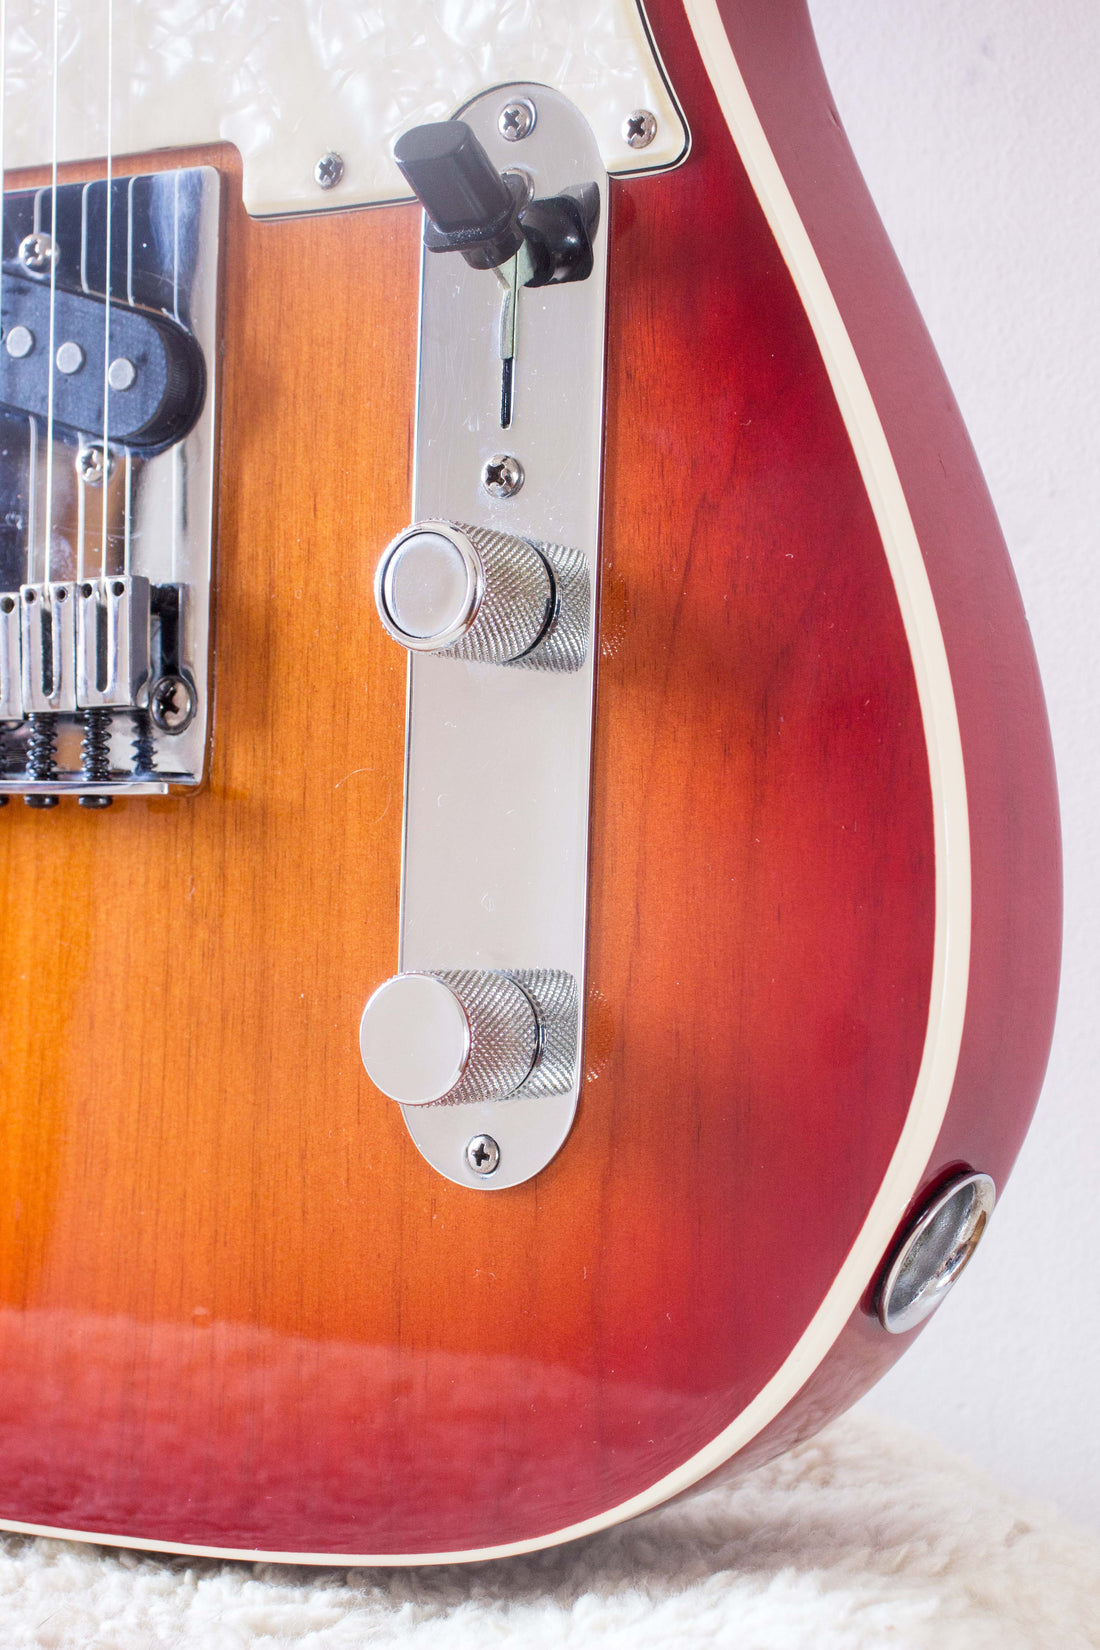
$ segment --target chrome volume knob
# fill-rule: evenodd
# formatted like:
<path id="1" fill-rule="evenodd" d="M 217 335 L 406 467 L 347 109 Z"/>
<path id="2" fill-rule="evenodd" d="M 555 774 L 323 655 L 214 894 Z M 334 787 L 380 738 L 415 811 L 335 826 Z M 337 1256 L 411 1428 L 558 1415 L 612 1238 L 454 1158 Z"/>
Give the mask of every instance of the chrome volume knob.
<path id="1" fill-rule="evenodd" d="M 360 1024 L 360 1051 L 369 1077 L 384 1094 L 406 1106 L 504 1099 L 517 1091 L 530 1076 L 541 1051 L 542 1031 L 539 1012 L 527 991 L 507 974 L 486 970 L 399 974 L 379 987 L 368 1001 Z"/>
<path id="2" fill-rule="evenodd" d="M 471 661 L 506 664 L 528 655 L 548 633 L 556 617 L 558 594 L 554 571 L 541 551 L 524 539 L 483 529 L 432 521 L 416 524 L 392 540 L 383 554 L 376 573 L 375 594 L 380 617 L 388 632 L 406 648 L 419 652 L 442 652 Z"/>

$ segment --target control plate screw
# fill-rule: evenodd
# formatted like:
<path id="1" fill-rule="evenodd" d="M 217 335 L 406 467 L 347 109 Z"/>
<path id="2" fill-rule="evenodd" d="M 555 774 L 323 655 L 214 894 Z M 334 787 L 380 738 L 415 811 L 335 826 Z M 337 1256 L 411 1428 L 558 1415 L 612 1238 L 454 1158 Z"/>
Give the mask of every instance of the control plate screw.
<path id="1" fill-rule="evenodd" d="M 465 1156 L 468 1167 L 476 1174 L 484 1176 L 492 1174 L 500 1163 L 500 1148 L 494 1138 L 486 1134 L 480 1134 L 473 1137 L 466 1146 Z"/>
<path id="2" fill-rule="evenodd" d="M 26 236 L 20 244 L 18 251 L 19 261 L 32 273 L 46 273 L 57 259 L 57 245 L 50 236 L 41 232 L 35 232 Z"/>
<path id="3" fill-rule="evenodd" d="M 320 158 L 314 167 L 314 178 L 319 187 L 326 191 L 338 186 L 344 175 L 345 165 L 343 159 L 338 153 L 331 151 Z"/>
<path id="4" fill-rule="evenodd" d="M 172 674 L 158 678 L 150 693 L 150 713 L 155 726 L 163 732 L 171 734 L 181 733 L 193 719 L 196 707 L 194 693 L 187 681 L 180 676 Z"/>
<path id="5" fill-rule="evenodd" d="M 498 129 L 502 137 L 511 142 L 515 142 L 526 138 L 535 127 L 537 116 L 535 106 L 526 98 L 507 103 L 498 116 Z"/>
<path id="6" fill-rule="evenodd" d="M 652 142 L 657 132 L 657 119 L 651 111 L 643 109 L 636 109 L 629 114 L 623 124 L 622 134 L 629 147 L 638 150 L 648 147 Z"/>
<path id="7" fill-rule="evenodd" d="M 487 461 L 483 467 L 481 479 L 484 490 L 492 497 L 501 499 L 513 497 L 522 487 L 524 480 L 523 466 L 515 456 L 503 454 L 496 454 Z"/>

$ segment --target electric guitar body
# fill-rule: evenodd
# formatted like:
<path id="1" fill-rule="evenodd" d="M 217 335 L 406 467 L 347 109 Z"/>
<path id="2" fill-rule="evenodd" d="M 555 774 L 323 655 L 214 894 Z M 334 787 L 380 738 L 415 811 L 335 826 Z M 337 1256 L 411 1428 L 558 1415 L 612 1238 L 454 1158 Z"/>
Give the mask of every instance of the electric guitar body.
<path id="1" fill-rule="evenodd" d="M 582 201 L 592 272 L 526 292 L 423 242 L 423 216 L 390 161 L 391 137 L 469 108 L 497 174 L 497 106 L 539 104 L 524 154 L 576 96 L 528 58 L 418 104 L 395 68 L 380 100 L 402 107 L 376 165 L 393 173 L 371 200 L 343 143 L 320 132 L 297 200 L 269 190 L 245 119 L 164 101 L 130 137 L 125 33 L 151 21 L 117 0 L 112 159 L 103 129 L 65 139 L 74 85 L 37 7 L 46 110 L 20 147 L 17 99 L 5 117 L 3 462 L 14 467 L 0 547 L 10 612 L 1 861 L 0 1525 L 130 1545 L 323 1562 L 417 1563 L 519 1552 L 594 1530 L 789 1446 L 851 1402 L 894 1360 L 979 1233 L 1031 1116 L 1050 1042 L 1059 949 L 1058 834 L 1051 751 L 1032 650 L 1009 564 L 970 445 L 836 121 L 801 0 L 646 0 L 665 160 L 647 171 L 643 99 L 615 105 L 596 211 Z M 557 872 L 552 841 L 529 878 L 550 910 L 546 940 L 417 940 L 417 821 L 422 657 L 449 691 L 465 671 L 486 695 L 575 693 L 580 851 Z M 529 363 L 543 327 L 572 348 L 574 302 L 603 304 L 602 332 L 587 349 L 603 429 L 580 480 L 560 483 L 599 509 L 577 663 L 539 670 L 403 649 L 379 618 L 371 588 L 379 560 L 418 514 L 542 545 L 571 544 L 543 470 L 540 427 L 584 397 Z M 577 998 L 556 1094 L 398 1103 L 368 1076 L 364 1007 L 392 976 L 457 979 L 502 979 L 550 1023 L 528 970 L 557 970 Z M 438 270 L 492 311 L 513 302 L 515 411 L 456 415 L 477 462 L 453 509 L 427 498 L 434 410 L 469 376 L 445 358 L 464 322 L 447 288 L 433 382 L 428 307 Z M 499 915 L 512 883 L 467 844 L 444 886 Z M 544 784 L 542 735 L 523 726 L 499 760 Z M 121 423 L 159 348 L 168 362 L 156 409 Z M 559 957 L 554 905 L 583 911 L 580 949 Z M 114 313 L 153 330 L 132 345 L 94 342 Z M 157 240 L 159 178 L 171 174 L 177 239 Z M 496 374 L 508 351 L 491 325 L 474 347 Z M 474 775 L 474 803 L 495 786 L 493 739 Z M 98 413 L 66 400 L 94 368 Z M 198 229 L 188 258 L 177 250 L 183 198 Z M 537 1144 L 552 1107 L 567 1107 L 560 1140 Z M 508 1167 L 534 1139 L 535 1169 L 509 1184 Z M 424 789 L 442 809 L 451 784 L 429 768 Z M 70 701 L 58 659 L 68 646 L 77 671 Z M 24 363 L 45 359 L 41 406 Z M 214 30 L 222 57 L 248 44 Z M 527 479 L 507 496 L 510 456 Z"/>

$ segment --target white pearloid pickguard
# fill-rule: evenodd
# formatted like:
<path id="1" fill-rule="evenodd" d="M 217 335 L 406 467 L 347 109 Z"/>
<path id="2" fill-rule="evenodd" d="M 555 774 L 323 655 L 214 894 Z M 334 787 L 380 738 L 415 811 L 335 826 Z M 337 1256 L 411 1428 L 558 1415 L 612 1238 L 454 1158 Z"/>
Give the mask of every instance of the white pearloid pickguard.
<path id="1" fill-rule="evenodd" d="M 3 164 L 7 169 L 49 163 L 55 151 L 62 162 L 223 140 L 235 144 L 243 156 L 245 205 L 258 216 L 409 198 L 390 155 L 394 138 L 413 124 L 450 117 L 462 103 L 495 84 L 528 81 L 554 86 L 579 107 L 593 128 L 609 172 L 634 172 L 666 167 L 683 158 L 687 133 L 654 53 L 636 0 L 421 0 L 8 0 L 3 48 Z M 648 109 L 657 117 L 657 134 L 648 149 L 633 151 L 623 138 L 623 121 L 635 109 Z M 313 178 L 316 161 L 331 150 L 343 157 L 345 173 L 337 187 L 323 192 Z"/>

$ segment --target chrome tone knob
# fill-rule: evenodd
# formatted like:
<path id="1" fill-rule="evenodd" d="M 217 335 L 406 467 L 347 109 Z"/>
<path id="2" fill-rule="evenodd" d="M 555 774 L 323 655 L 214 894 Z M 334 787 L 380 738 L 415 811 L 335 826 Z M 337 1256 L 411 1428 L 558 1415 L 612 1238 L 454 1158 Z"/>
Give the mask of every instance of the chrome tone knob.
<path id="1" fill-rule="evenodd" d="M 389 634 L 414 652 L 444 652 L 466 660 L 505 664 L 521 659 L 539 644 L 554 621 L 559 600 L 555 578 L 547 559 L 535 546 L 523 539 L 483 529 L 438 522 L 419 523 L 396 537 L 384 552 L 375 575 L 375 595 L 379 613 Z"/>
<path id="2" fill-rule="evenodd" d="M 504 1099 L 517 1091 L 530 1076 L 541 1051 L 543 1035 L 539 1013 L 529 993 L 508 974 L 486 970 L 399 974 L 378 988 L 367 1003 L 360 1025 L 360 1052 L 369 1077 L 384 1094 L 406 1106 Z"/>
<path id="3" fill-rule="evenodd" d="M 888 1332 L 901 1335 L 925 1320 L 940 1304 L 963 1271 L 984 1232 L 995 1203 L 995 1186 L 987 1174 L 971 1173 L 953 1179 L 929 1200 L 910 1224 L 888 1262 L 875 1296 L 880 1321 Z"/>

